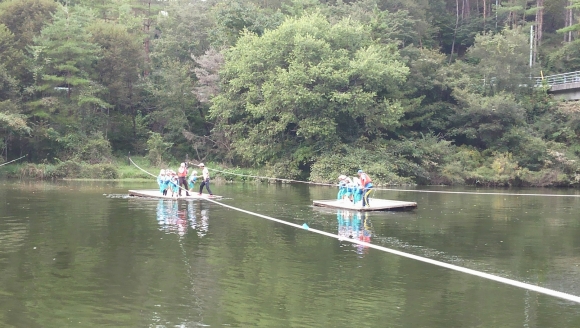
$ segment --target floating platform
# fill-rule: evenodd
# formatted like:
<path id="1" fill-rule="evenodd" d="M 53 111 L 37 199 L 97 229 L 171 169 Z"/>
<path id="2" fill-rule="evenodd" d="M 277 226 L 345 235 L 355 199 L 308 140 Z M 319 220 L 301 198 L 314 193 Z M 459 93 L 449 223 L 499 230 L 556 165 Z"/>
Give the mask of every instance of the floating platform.
<path id="1" fill-rule="evenodd" d="M 313 201 L 313 205 L 316 206 L 334 208 L 343 209 L 366 212 L 367 211 L 380 211 L 395 210 L 412 209 L 418 207 L 416 202 L 399 201 L 379 199 L 373 198 L 369 198 L 369 206 L 363 208 L 361 204 L 354 205 L 353 203 L 347 200 L 317 200 Z"/>
<path id="2" fill-rule="evenodd" d="M 161 199 L 186 200 L 207 199 L 218 200 L 223 198 L 223 196 L 204 194 L 200 195 L 196 192 L 190 193 L 189 192 L 190 196 L 185 196 L 185 192 L 182 190 L 182 196 L 178 197 L 171 197 L 171 195 L 166 196 L 162 195 L 158 189 L 152 190 L 129 190 L 129 196 L 143 197 Z"/>

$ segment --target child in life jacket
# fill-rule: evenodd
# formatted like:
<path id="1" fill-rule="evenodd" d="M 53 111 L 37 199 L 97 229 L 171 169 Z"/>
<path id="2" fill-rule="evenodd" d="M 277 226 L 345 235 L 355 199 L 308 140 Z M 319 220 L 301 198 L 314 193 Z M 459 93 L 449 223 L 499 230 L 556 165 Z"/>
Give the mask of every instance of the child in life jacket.
<path id="1" fill-rule="evenodd" d="M 345 199 L 351 202 L 353 201 L 354 191 L 354 184 L 350 177 L 348 177 L 344 180 L 346 184 L 346 188 Z"/>
<path id="2" fill-rule="evenodd" d="M 346 181 L 345 181 L 347 177 L 344 175 L 340 175 L 338 178 L 339 182 L 338 187 L 339 185 L 339 190 L 337 196 L 337 200 L 341 200 L 344 198 L 346 191 Z"/>
<path id="3" fill-rule="evenodd" d="M 354 177 L 353 180 L 353 204 L 357 205 L 359 203 L 362 201 L 363 191 L 363 189 L 361 185 L 360 180 L 358 177 Z"/>
<path id="4" fill-rule="evenodd" d="M 172 197 L 176 197 L 178 196 L 179 188 L 179 181 L 176 172 L 172 171 L 171 172 L 171 176 L 169 184 L 170 187 L 172 192 Z"/>
<path id="5" fill-rule="evenodd" d="M 164 194 L 165 196 L 167 187 L 166 180 L 165 176 L 166 174 L 164 169 L 161 169 L 160 172 L 159 176 L 157 178 L 157 182 L 159 186 L 160 192 L 163 196 Z"/>
<path id="6" fill-rule="evenodd" d="M 194 187 L 198 177 L 197 176 L 197 171 L 193 170 L 188 180 L 188 185 L 190 193 L 191 192 L 193 192 Z"/>

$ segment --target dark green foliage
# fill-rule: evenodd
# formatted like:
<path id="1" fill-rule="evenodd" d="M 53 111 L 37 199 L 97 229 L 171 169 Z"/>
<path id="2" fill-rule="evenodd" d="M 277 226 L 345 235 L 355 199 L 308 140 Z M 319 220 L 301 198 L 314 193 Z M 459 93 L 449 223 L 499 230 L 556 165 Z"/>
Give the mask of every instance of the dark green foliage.
<path id="1" fill-rule="evenodd" d="M 217 27 L 212 36 L 212 43 L 218 47 L 235 44 L 241 32 L 245 30 L 261 36 L 267 30 L 275 29 L 285 18 L 280 12 L 273 12 L 268 9 L 263 9 L 250 2 L 238 0 L 225 0 L 216 4 L 212 9 Z"/>
<path id="2" fill-rule="evenodd" d="M 496 146 L 499 139 L 512 127 L 524 124 L 525 120 L 525 110 L 514 100 L 513 96 L 506 94 L 501 94 L 490 97 L 483 97 L 479 95 L 457 90 L 454 95 L 460 102 L 454 113 L 450 118 L 455 127 L 450 130 L 451 135 L 455 136 L 464 143 L 483 148 L 492 148 Z"/>
<path id="3" fill-rule="evenodd" d="M 86 140 L 78 149 L 76 153 L 76 157 L 81 161 L 86 162 L 90 164 L 94 164 L 110 162 L 112 158 L 112 151 L 111 146 L 108 140 L 104 139 L 101 134 L 95 134 Z"/>
<path id="4" fill-rule="evenodd" d="M 44 180 L 68 178 L 79 179 L 115 179 L 119 178 L 119 174 L 118 170 L 114 165 L 105 163 L 92 165 L 72 160 L 68 160 L 57 164 L 26 164 L 20 167 L 19 174 L 19 178 Z"/>
<path id="5" fill-rule="evenodd" d="M 41 178 L 113 178 L 126 175 L 113 164 L 113 154 L 123 158 L 130 152 L 148 159 L 155 166 L 183 158 L 261 169 L 269 176 L 331 182 L 339 175 L 366 169 L 379 184 L 470 184 L 488 186 L 577 186 L 580 182 L 580 105 L 574 102 L 560 103 L 552 98 L 546 85 L 532 88 L 531 76 L 580 69 L 580 46 L 577 40 L 578 23 L 564 29 L 566 1 L 544 1 L 544 34 L 533 69 L 529 67 L 529 27 L 541 12 L 534 2 L 510 1 L 496 8 L 493 2 L 366 0 L 352 2 L 282 1 L 150 1 L 146 0 L 100 1 L 0 0 L 0 155 L 4 158 L 26 153 L 35 165 L 22 165 L 20 175 Z M 578 11 L 577 1 L 573 1 L 571 10 Z"/>
<path id="6" fill-rule="evenodd" d="M 310 158 L 334 148 L 338 143 L 363 137 L 373 139 L 380 137 L 397 126 L 403 110 L 398 99 L 401 94 L 399 89 L 408 72 L 394 47 L 377 44 L 370 36 L 368 29 L 356 22 L 346 19 L 332 25 L 322 16 L 316 14 L 296 19 L 289 19 L 275 31 L 267 32 L 261 37 L 254 34 L 245 34 L 226 55 L 226 63 L 223 70 L 222 93 L 214 98 L 210 114 L 217 123 L 216 130 L 229 136 L 235 154 L 246 163 L 262 165 L 275 159 L 290 156 L 291 161 L 297 165 L 305 157 L 302 148 L 311 149 Z M 342 131 L 351 132 L 351 136 L 345 135 Z"/>
<path id="7" fill-rule="evenodd" d="M 152 132 L 149 139 L 147 141 L 148 152 L 148 156 L 150 163 L 154 166 L 159 167 L 163 167 L 163 158 L 167 156 L 168 150 L 171 148 L 172 144 L 164 141 L 162 137 L 159 133 Z"/>
<path id="8" fill-rule="evenodd" d="M 10 0 L 0 3 L 0 24 L 3 24 L 14 34 L 16 42 L 18 43 L 17 48 L 21 50 L 25 50 L 27 46 L 31 45 L 33 40 L 40 32 L 43 27 L 51 21 L 52 13 L 57 12 L 58 4 L 52 0 Z"/>
<path id="9" fill-rule="evenodd" d="M 385 149 L 377 150 L 368 150 L 348 147 L 339 153 L 330 153 L 319 156 L 311 168 L 310 180 L 314 182 L 338 182 L 338 176 L 344 174 L 352 176 L 360 169 L 364 169 L 372 178 L 375 185 L 402 185 L 415 183 L 410 177 L 401 177 L 396 173 L 400 166 L 403 166 L 403 170 L 411 171 L 418 166 L 406 161 L 397 160 L 393 154 L 385 151 Z"/>
<path id="10" fill-rule="evenodd" d="M 97 164 L 90 167 L 87 172 L 85 171 L 82 177 L 97 179 L 117 179 L 119 176 L 117 169 L 114 165 L 107 163 L 100 163 L 102 164 Z"/>
<path id="11" fill-rule="evenodd" d="M 414 140 L 406 139 L 397 141 L 393 140 L 385 143 L 376 143 L 368 145 L 362 144 L 357 148 L 345 147 L 337 153 L 322 154 L 312 166 L 311 179 L 316 182 L 327 181 L 333 181 L 341 174 L 352 174 L 361 169 L 370 174 L 378 185 L 394 185 L 414 183 L 440 184 L 450 182 L 442 170 L 446 163 L 454 153 L 454 148 L 451 143 L 440 139 L 432 135 L 426 135 Z"/>

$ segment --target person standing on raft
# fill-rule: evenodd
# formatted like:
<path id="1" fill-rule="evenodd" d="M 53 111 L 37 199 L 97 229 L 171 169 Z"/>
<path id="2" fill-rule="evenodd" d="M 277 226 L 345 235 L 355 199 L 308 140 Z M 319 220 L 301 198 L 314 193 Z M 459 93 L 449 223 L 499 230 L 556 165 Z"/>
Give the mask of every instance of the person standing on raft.
<path id="1" fill-rule="evenodd" d="M 362 207 L 369 206 L 370 206 L 369 201 L 369 197 L 373 184 L 371 179 L 367 174 L 362 171 L 364 170 L 358 170 L 359 180 L 360 178 L 360 184 L 362 188 L 363 197 L 362 198 L 363 204 L 362 202 Z"/>
<path id="2" fill-rule="evenodd" d="M 194 191 L 195 184 L 198 178 L 197 173 L 197 171 L 193 170 L 190 177 L 188 181 L 189 189 L 189 191 L 193 193 Z"/>
<path id="3" fill-rule="evenodd" d="M 166 179 L 166 174 L 164 169 L 161 169 L 160 172 L 159 176 L 157 178 L 157 182 L 159 186 L 160 190 L 160 193 L 165 196 L 167 192 L 168 179 Z"/>
<path id="4" fill-rule="evenodd" d="M 181 163 L 181 164 L 178 170 L 178 187 L 179 189 L 178 196 L 181 196 L 182 185 L 186 192 L 186 196 L 189 196 L 187 178 L 187 167 L 185 163 Z"/>
<path id="5" fill-rule="evenodd" d="M 202 181 L 200 185 L 199 193 L 200 197 L 202 195 L 203 187 L 205 186 L 210 196 L 214 196 L 210 189 L 210 176 L 209 171 L 204 165 L 204 163 L 200 163 L 198 166 L 202 168 Z"/>
<path id="6" fill-rule="evenodd" d="M 343 200 L 344 196 L 346 193 L 346 181 L 345 181 L 347 177 L 345 175 L 341 175 L 338 177 L 339 183 L 338 185 L 339 189 L 337 196 L 337 200 Z"/>

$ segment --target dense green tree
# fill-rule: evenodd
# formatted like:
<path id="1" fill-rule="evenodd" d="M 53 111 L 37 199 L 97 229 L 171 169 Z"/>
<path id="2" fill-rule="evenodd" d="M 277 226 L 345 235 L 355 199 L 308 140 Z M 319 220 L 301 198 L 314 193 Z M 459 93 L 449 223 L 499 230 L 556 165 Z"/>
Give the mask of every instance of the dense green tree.
<path id="1" fill-rule="evenodd" d="M 198 109 L 196 108 L 199 104 L 193 92 L 193 88 L 195 76 L 193 70 L 193 61 L 183 63 L 176 59 L 168 59 L 161 64 L 159 69 L 153 71 L 147 84 L 147 90 L 154 99 L 155 110 L 148 114 L 148 118 L 150 122 L 151 129 L 155 132 L 161 133 L 175 144 L 181 152 L 185 152 L 189 149 L 183 133 L 185 131 L 194 131 L 203 135 L 204 127 L 204 119 L 200 115 Z"/>
<path id="2" fill-rule="evenodd" d="M 580 70 L 580 38 L 567 43 L 547 55 L 547 59 L 546 64 L 549 72 L 559 73 L 563 73 L 571 71 L 576 71 Z"/>
<path id="3" fill-rule="evenodd" d="M 460 79 L 455 78 L 455 85 L 472 91 L 486 95 L 492 95 L 496 93 L 508 91 L 516 94 L 528 92 L 530 87 L 529 78 L 532 74 L 529 64 L 529 46 L 526 35 L 522 33 L 520 29 L 506 29 L 502 33 L 492 34 L 480 34 L 475 39 L 475 44 L 468 50 L 466 60 L 453 68 L 458 74 L 467 74 Z"/>
<path id="4" fill-rule="evenodd" d="M 109 132 L 113 127 L 111 138 L 114 148 L 128 150 L 123 147 L 131 143 L 127 140 L 129 136 L 123 136 L 120 128 L 116 128 L 122 121 L 111 124 L 109 108 L 119 114 L 128 116 L 132 123 L 133 137 L 136 132 L 136 117 L 138 113 L 138 104 L 140 100 L 140 90 L 141 84 L 139 76 L 143 69 L 144 63 L 144 54 L 141 45 L 133 34 L 129 33 L 125 26 L 109 24 L 104 21 L 98 21 L 88 27 L 90 34 L 89 41 L 100 47 L 99 58 L 94 67 L 94 75 L 92 79 L 104 88 L 102 99 L 112 106 L 107 108 L 107 122 L 104 133 L 105 138 L 109 136 Z"/>
<path id="5" fill-rule="evenodd" d="M 90 40 L 90 35 L 86 29 L 92 18 L 91 12 L 78 7 L 73 10 L 62 5 L 53 17 L 53 21 L 42 30 L 41 34 L 35 41 L 35 65 L 40 68 L 36 87 L 40 97 L 47 97 L 51 96 L 60 99 L 61 104 L 70 102 L 69 110 L 81 120 L 80 131 L 88 131 L 94 128 L 92 119 L 94 115 L 105 110 L 110 106 L 100 95 L 105 92 L 104 88 L 90 77 L 99 54 L 99 46 Z"/>
<path id="6" fill-rule="evenodd" d="M 210 38 L 210 34 L 216 24 L 213 16 L 210 11 L 215 1 L 190 1 L 181 0 L 171 2 L 164 10 L 165 14 L 158 16 L 157 28 L 159 29 L 159 35 L 152 41 L 152 51 L 151 56 L 153 60 L 153 65 L 158 65 L 165 60 L 171 57 L 176 58 L 181 61 L 192 61 L 191 56 L 200 56 L 209 48 Z"/>
<path id="7" fill-rule="evenodd" d="M 246 30 L 254 33 L 261 36 L 266 30 L 275 28 L 283 21 L 284 17 L 280 12 L 272 12 L 272 10 L 264 10 L 252 3 L 239 0 L 225 0 L 216 4 L 212 10 L 217 25 L 212 36 L 212 44 L 216 47 L 230 46 L 235 44 L 242 31 Z"/>
<path id="8" fill-rule="evenodd" d="M 8 32 L 3 28 L 0 28 L 0 34 L 3 44 L 0 52 L 4 53 L 0 62 L 3 62 L 11 75 L 21 81 L 21 87 L 32 83 L 32 77 L 29 70 L 26 66 L 23 55 L 27 53 L 26 49 L 33 44 L 33 39 L 40 34 L 42 27 L 50 22 L 52 15 L 57 9 L 57 4 L 51 0 L 13 0 L 0 3 L 0 24 L 5 26 L 8 30 Z M 11 33 L 11 41 L 8 50 L 7 48 L 6 33 Z"/>
<path id="9" fill-rule="evenodd" d="M 0 159 L 4 158 L 5 160 L 10 149 L 12 139 L 20 135 L 26 135 L 31 132 L 31 128 L 27 124 L 26 117 L 20 114 L 12 113 L 11 112 L 15 107 L 13 103 L 7 100 L 7 101 L 0 102 Z"/>
<path id="10" fill-rule="evenodd" d="M 23 50 L 29 45 L 33 44 L 33 39 L 39 34 L 44 25 L 50 22 L 52 13 L 56 12 L 58 7 L 56 2 L 52 0 L 11 0 L 0 3 L 0 23 L 5 25 L 14 34 L 17 44 L 17 48 Z"/>
<path id="11" fill-rule="evenodd" d="M 399 101 L 401 95 L 400 86 L 408 74 L 408 69 L 401 61 L 395 45 L 382 45 L 372 40 L 369 27 L 348 19 L 332 25 L 320 14 L 311 14 L 299 18 L 286 20 L 278 29 L 265 32 L 262 37 L 248 32 L 240 38 L 236 46 L 226 53 L 226 61 L 222 74 L 222 93 L 213 99 L 211 117 L 217 120 L 216 131 L 223 131 L 232 138 L 235 154 L 248 163 L 261 164 L 282 156 L 291 158 L 295 166 L 306 163 L 322 152 L 329 151 L 344 142 L 351 142 L 360 138 L 373 139 L 384 135 L 397 126 L 403 111 Z"/>
<path id="12" fill-rule="evenodd" d="M 4 77 L 2 78 L 3 84 L 0 88 L 0 101 L 12 97 L 7 94 L 15 91 L 19 82 L 17 79 L 20 75 L 20 71 L 25 69 L 24 56 L 21 50 L 16 47 L 17 42 L 16 41 L 13 34 L 9 31 L 5 25 L 0 24 L 0 62 L 2 66 L 1 70 Z M 9 80 L 14 80 L 8 85 L 4 84 Z"/>
<path id="13" fill-rule="evenodd" d="M 510 128 L 525 124 L 525 109 L 514 99 L 513 95 L 502 93 L 487 97 L 461 90 L 455 90 L 453 95 L 459 102 L 454 115 L 450 117 L 455 127 L 450 130 L 451 134 L 456 136 L 465 143 L 476 146 L 482 149 L 498 147 L 498 141 Z"/>
<path id="14" fill-rule="evenodd" d="M 449 116 L 453 114 L 455 104 L 451 95 L 452 89 L 446 76 L 446 71 L 448 70 L 447 57 L 443 54 L 437 51 L 410 46 L 400 50 L 410 69 L 409 76 L 404 86 L 405 96 L 408 103 L 405 115 L 401 121 L 401 127 L 397 130 L 398 134 L 410 137 L 416 137 L 420 133 L 438 133 L 445 134 L 449 126 Z"/>

